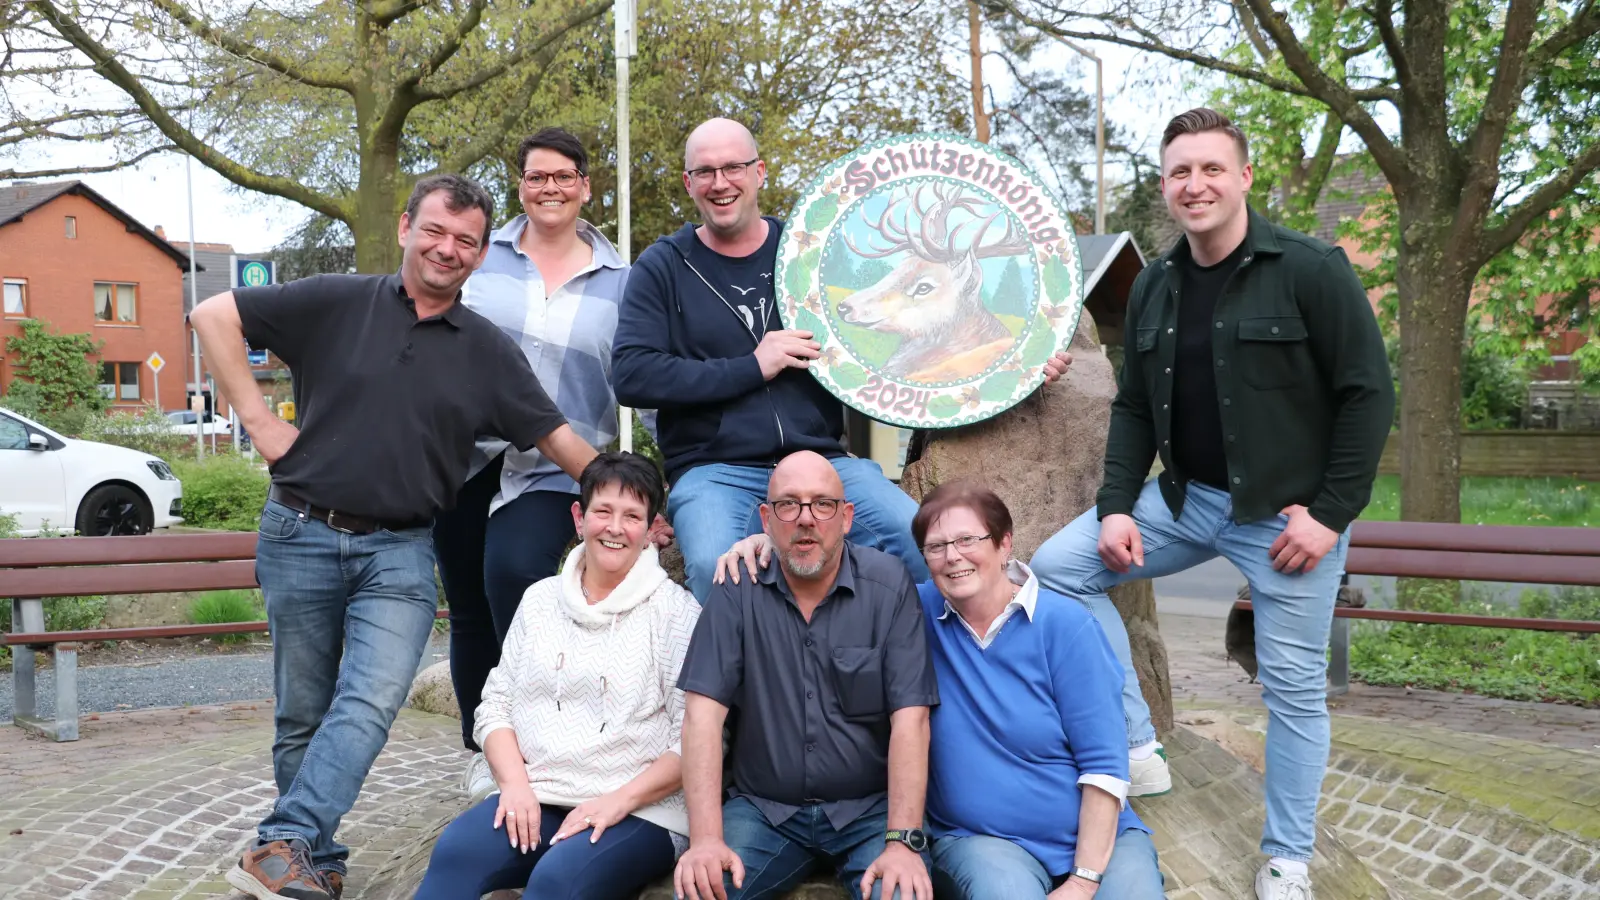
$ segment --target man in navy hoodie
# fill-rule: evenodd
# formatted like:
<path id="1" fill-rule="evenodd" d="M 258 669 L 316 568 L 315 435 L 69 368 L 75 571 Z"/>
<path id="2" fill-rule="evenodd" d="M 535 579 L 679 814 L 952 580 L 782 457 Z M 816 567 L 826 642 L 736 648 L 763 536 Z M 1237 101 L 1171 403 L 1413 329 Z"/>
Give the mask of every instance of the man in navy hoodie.
<path id="1" fill-rule="evenodd" d="M 659 410 L 658 439 L 671 489 L 667 511 L 685 559 L 689 589 L 702 602 L 709 593 L 717 557 L 739 539 L 762 530 L 758 514 L 774 464 L 795 451 L 812 450 L 831 460 L 856 511 L 849 539 L 899 556 L 919 583 L 930 576 L 909 529 L 917 504 L 884 476 L 876 462 L 847 456 L 842 447 L 843 407 L 806 370 L 822 349 L 810 332 L 784 329 L 775 308 L 774 272 L 783 221 L 760 214 L 758 194 L 767 173 L 751 133 L 740 123 L 719 117 L 699 125 L 687 139 L 684 184 L 704 221 L 656 241 L 638 257 L 626 288 L 613 347 L 613 388 L 620 404 Z"/>

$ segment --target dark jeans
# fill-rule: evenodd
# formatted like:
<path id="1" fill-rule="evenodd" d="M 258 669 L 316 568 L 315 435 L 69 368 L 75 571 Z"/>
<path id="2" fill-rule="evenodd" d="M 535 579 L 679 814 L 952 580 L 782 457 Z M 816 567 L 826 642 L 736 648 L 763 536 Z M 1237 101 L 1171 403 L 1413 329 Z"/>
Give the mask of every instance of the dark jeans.
<path id="1" fill-rule="evenodd" d="M 495 793 L 448 825 L 437 840 L 424 878 L 416 894 L 416 900 L 474 900 L 493 890 L 524 888 L 523 900 L 632 900 L 650 883 L 672 872 L 676 855 L 668 832 L 660 826 L 632 816 L 605 830 L 599 841 L 591 844 L 587 830 L 563 840 L 558 848 L 549 844 L 570 810 L 542 804 L 539 845 L 525 853 L 511 846 L 503 826 L 498 831 L 492 827 L 500 796 Z"/>
<path id="2" fill-rule="evenodd" d="M 860 900 L 860 882 L 863 874 L 885 849 L 884 835 L 887 830 L 887 799 L 881 801 L 841 829 L 835 830 L 820 805 L 805 806 L 780 825 L 773 826 L 759 809 L 742 796 L 730 799 L 723 808 L 725 842 L 740 858 L 746 871 L 742 890 L 734 888 L 730 877 L 724 874 L 724 884 L 729 900 L 766 900 L 779 897 L 799 885 L 819 863 L 829 863 L 853 900 Z M 877 880 L 872 887 L 872 900 L 883 900 L 881 880 Z M 909 892 L 897 889 L 892 900 L 909 896 Z M 922 855 L 931 875 L 932 865 L 927 853 Z"/>
<path id="3" fill-rule="evenodd" d="M 301 839 L 310 847 L 315 868 L 343 872 L 348 850 L 333 840 L 342 816 L 351 809 L 409 691 L 434 620 L 438 600 L 433 581 L 434 551 L 426 527 L 358 535 L 341 533 L 274 500 L 262 512 L 256 567 L 272 635 L 276 733 L 272 751 L 278 799 L 257 830 L 261 841 Z"/>
<path id="4" fill-rule="evenodd" d="M 575 532 L 570 509 L 577 496 L 566 492 L 534 491 L 518 497 L 489 516 L 488 508 L 499 486 L 502 459 L 498 458 L 467 482 L 459 494 L 455 508 L 437 516 L 433 534 L 440 575 L 450 612 L 450 666 L 453 685 L 460 708 L 464 746 L 473 751 L 480 751 L 472 736 L 481 692 L 490 671 L 499 663 L 501 646 L 528 586 L 556 574 Z"/>

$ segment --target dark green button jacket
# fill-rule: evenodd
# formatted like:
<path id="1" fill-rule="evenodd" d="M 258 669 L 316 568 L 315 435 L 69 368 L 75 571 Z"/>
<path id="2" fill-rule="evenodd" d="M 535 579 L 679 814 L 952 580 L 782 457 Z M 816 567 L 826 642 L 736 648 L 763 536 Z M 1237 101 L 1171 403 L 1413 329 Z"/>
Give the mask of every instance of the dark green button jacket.
<path id="1" fill-rule="evenodd" d="M 1290 504 L 1304 504 L 1317 521 L 1341 533 L 1366 505 L 1393 415 L 1395 398 L 1383 340 L 1364 289 L 1343 250 L 1268 221 L 1251 210 L 1244 256 L 1215 308 L 1213 358 L 1235 523 L 1268 519 Z M 1135 281 L 1127 313 L 1124 362 L 1113 407 L 1098 515 L 1129 514 L 1158 452 L 1165 468 L 1159 487 L 1175 518 L 1182 513 L 1187 477 L 1175 467 L 1171 451 L 1174 359 L 1182 265 L 1190 255 L 1186 236 L 1168 253 L 1148 266 Z"/>

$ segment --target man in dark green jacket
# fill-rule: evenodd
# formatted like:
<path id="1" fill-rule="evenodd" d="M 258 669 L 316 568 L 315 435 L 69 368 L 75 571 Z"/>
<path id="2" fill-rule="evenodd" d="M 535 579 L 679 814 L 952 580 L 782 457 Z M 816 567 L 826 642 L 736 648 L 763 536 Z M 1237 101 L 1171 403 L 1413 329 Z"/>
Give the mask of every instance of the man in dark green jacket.
<path id="1" fill-rule="evenodd" d="M 1245 137 L 1227 118 L 1211 110 L 1196 108 L 1171 120 L 1161 142 L 1163 195 L 1185 235 L 1137 278 L 1127 313 L 1124 361 L 1113 406 L 1102 487 L 1092 508 L 1043 545 L 1031 563 L 1043 585 L 1081 599 L 1091 608 L 1124 665 L 1132 796 L 1165 793 L 1172 783 L 1132 666 L 1126 629 L 1105 591 L 1123 581 L 1170 575 L 1221 555 L 1248 579 L 1255 607 L 1257 652 L 1269 721 L 1266 742 L 1266 819 L 1261 850 L 1270 857 L 1256 877 L 1257 900 L 1312 900 L 1306 864 L 1312 856 L 1316 805 L 1328 755 L 1329 725 L 1325 701 L 1325 649 L 1348 543 L 1347 528 L 1366 505 L 1393 414 L 1394 396 L 1383 341 L 1365 291 L 1342 250 L 1265 220 L 1245 204 L 1253 176 Z M 1158 455 L 1164 469 L 1157 480 L 1145 482 Z"/>

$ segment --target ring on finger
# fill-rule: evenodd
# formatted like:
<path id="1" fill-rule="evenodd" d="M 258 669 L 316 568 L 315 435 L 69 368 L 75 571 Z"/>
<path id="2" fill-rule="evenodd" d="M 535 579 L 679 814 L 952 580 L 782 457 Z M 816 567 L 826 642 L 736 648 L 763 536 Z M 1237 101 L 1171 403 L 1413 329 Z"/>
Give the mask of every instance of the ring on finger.
<path id="1" fill-rule="evenodd" d="M 593 824 L 593 818 L 587 815 L 584 819 L 585 824 L 592 826 Z"/>
<path id="2" fill-rule="evenodd" d="M 515 817 L 516 814 L 514 810 L 508 810 L 506 814 L 508 818 Z"/>

